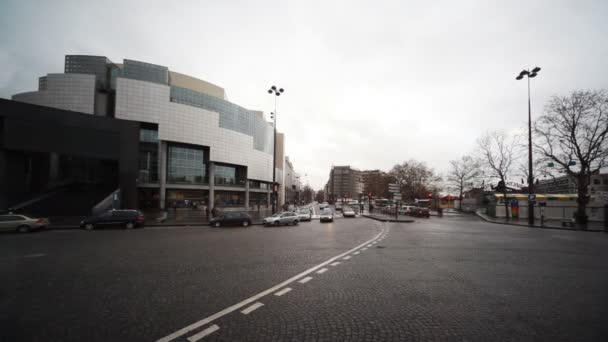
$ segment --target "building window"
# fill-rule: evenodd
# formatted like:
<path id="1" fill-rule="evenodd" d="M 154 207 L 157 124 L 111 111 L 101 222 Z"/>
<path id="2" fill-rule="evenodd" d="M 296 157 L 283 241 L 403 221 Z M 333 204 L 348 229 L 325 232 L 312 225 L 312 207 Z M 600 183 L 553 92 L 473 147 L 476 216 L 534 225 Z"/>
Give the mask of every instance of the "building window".
<path id="1" fill-rule="evenodd" d="M 204 153 L 202 149 L 197 149 L 178 146 L 168 146 L 168 183 L 175 183 L 200 184 L 206 184 L 206 170 L 204 162 Z"/>
<path id="2" fill-rule="evenodd" d="M 140 129 L 139 159 L 138 157 L 139 170 L 138 181 L 141 183 L 154 183 L 158 182 L 158 131 L 147 129 Z"/>
<path id="3" fill-rule="evenodd" d="M 216 165 L 215 172 L 215 185 L 237 185 L 236 176 L 236 168 L 234 167 L 224 166 L 220 165 Z"/>

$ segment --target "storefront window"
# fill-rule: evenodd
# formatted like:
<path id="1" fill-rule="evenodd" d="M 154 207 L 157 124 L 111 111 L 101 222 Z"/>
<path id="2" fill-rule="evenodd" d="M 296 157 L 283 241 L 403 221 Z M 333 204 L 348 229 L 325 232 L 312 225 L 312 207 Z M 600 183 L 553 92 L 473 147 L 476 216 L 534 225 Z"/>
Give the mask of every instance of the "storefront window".
<path id="1" fill-rule="evenodd" d="M 215 185 L 234 186 L 244 186 L 245 185 L 244 181 L 237 180 L 237 171 L 235 167 L 226 166 L 220 165 L 216 165 L 215 170 Z"/>
<path id="2" fill-rule="evenodd" d="M 245 198 L 245 192 L 225 191 L 216 191 L 215 196 L 215 205 L 221 207 L 225 207 L 244 206 Z"/>
<path id="3" fill-rule="evenodd" d="M 158 131 L 147 129 L 140 129 L 140 134 L 139 157 L 138 159 L 139 169 L 138 181 L 142 183 L 154 183 L 158 182 Z"/>

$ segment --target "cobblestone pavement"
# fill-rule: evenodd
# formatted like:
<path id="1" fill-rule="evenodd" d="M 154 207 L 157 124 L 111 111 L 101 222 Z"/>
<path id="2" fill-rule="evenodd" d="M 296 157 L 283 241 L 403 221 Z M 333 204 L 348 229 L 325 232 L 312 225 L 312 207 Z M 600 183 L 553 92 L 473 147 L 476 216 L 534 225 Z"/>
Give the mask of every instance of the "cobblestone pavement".
<path id="1" fill-rule="evenodd" d="M 412 223 L 384 223 L 361 218 L 336 220 L 333 224 L 309 223 L 287 228 L 212 229 L 208 228 L 156 228 L 137 231 L 54 232 L 20 236 L 12 235 L 0 236 L 0 262 L 2 274 L 14 275 L 2 287 L 2 312 L 10 312 L 3 320 L 11 329 L 1 331 L 2 340 L 79 341 L 152 341 L 160 339 L 175 341 L 425 341 L 429 340 L 496 341 L 603 341 L 608 340 L 608 247 L 608 236 L 604 234 L 534 229 L 490 224 L 469 216 L 419 219 Z"/>

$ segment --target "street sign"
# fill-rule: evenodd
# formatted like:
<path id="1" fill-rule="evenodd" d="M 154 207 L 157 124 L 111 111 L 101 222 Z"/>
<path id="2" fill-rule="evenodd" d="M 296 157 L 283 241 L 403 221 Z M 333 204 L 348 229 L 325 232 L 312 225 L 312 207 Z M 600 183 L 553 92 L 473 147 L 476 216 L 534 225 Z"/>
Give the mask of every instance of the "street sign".
<path id="1" fill-rule="evenodd" d="M 393 197 L 394 200 L 402 200 L 402 199 L 401 195 L 399 195 L 395 194 Z"/>
<path id="2" fill-rule="evenodd" d="M 535 201 L 536 199 L 536 194 L 529 194 L 528 199 L 530 201 Z"/>

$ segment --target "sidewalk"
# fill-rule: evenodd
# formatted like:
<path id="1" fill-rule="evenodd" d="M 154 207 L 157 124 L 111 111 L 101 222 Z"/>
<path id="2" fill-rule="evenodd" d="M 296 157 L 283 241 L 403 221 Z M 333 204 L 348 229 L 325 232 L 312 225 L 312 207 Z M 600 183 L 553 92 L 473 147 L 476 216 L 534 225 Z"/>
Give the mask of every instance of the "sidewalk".
<path id="1" fill-rule="evenodd" d="M 491 217 L 479 211 L 476 211 L 475 214 L 479 217 L 488 222 L 498 224 L 502 224 L 526 227 L 530 227 L 526 219 L 512 219 L 508 220 L 504 218 L 497 218 Z M 555 220 L 545 220 L 543 227 L 540 225 L 540 221 L 537 219 L 532 227 L 533 228 L 553 229 L 564 230 L 585 231 L 581 225 L 575 225 L 575 227 L 569 227 L 563 226 L 561 221 Z M 587 231 L 600 232 L 604 230 L 603 222 L 589 222 L 587 225 Z"/>

